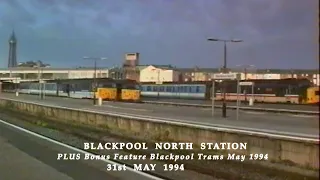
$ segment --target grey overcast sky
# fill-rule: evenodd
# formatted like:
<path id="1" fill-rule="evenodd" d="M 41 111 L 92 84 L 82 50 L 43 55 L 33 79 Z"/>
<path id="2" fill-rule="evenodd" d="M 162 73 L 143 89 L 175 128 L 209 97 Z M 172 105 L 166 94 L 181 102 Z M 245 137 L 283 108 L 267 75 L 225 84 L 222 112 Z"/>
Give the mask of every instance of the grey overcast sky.
<path id="1" fill-rule="evenodd" d="M 18 41 L 18 62 L 33 60 L 41 60 L 46 63 L 50 63 L 54 67 L 65 67 L 88 66 L 93 64 L 81 58 L 85 56 L 108 57 L 108 61 L 99 63 L 103 66 L 120 65 L 124 59 L 124 52 L 141 52 L 140 64 L 170 64 L 180 67 L 221 67 L 223 58 L 223 43 L 206 41 L 207 37 L 244 39 L 244 42 L 228 44 L 227 58 L 229 67 L 240 65 L 252 64 L 260 68 L 318 68 L 319 64 L 318 35 L 318 0 L 312 0 L 0 0 L 0 67 L 7 67 L 8 51 L 8 39 L 14 27 Z"/>

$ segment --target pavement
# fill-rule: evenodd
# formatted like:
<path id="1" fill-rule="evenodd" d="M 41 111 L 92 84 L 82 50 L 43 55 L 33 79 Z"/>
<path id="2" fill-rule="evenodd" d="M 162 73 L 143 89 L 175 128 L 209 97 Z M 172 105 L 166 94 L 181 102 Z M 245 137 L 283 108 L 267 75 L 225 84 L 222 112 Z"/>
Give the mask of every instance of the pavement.
<path id="1" fill-rule="evenodd" d="M 90 110 L 98 112 L 109 112 L 135 116 L 149 118 L 155 118 L 170 121 L 180 121 L 211 126 L 215 126 L 240 129 L 250 129 L 256 131 L 270 131 L 283 134 L 290 134 L 296 136 L 306 136 L 319 137 L 319 117 L 317 116 L 297 115 L 256 112 L 240 111 L 238 121 L 236 118 L 236 110 L 228 110 L 227 112 L 228 118 L 221 118 L 221 109 L 216 109 L 214 116 L 213 116 L 210 108 L 178 107 L 166 106 L 147 104 L 141 104 L 117 102 L 103 102 L 103 106 L 93 106 L 93 100 L 75 99 L 56 97 L 46 97 L 42 101 L 39 96 L 29 95 L 20 95 L 17 97 L 12 94 L 0 94 L 0 98 L 6 98 L 43 104 L 74 108 L 82 110 Z"/>
<path id="2" fill-rule="evenodd" d="M 96 160 L 57 160 L 57 154 L 60 153 L 80 153 L 79 152 L 51 142 L 38 136 L 21 130 L 0 120 L 0 179 L 3 180 L 79 180 L 86 180 L 90 179 L 99 180 L 121 180 L 119 179 L 128 180 L 143 180 L 152 179 L 140 175 L 135 172 L 129 171 L 115 171 L 113 172 L 107 171 L 107 163 Z"/>
<path id="3" fill-rule="evenodd" d="M 241 105 L 243 107 L 251 107 L 262 108 L 281 109 L 297 110 L 304 111 L 319 111 L 319 106 L 315 105 L 308 105 L 288 104 L 273 104 L 259 103 L 255 103 L 254 106 L 249 106 L 248 103 L 244 102 L 242 102 Z M 162 99 L 153 98 L 149 98 L 143 97 L 142 100 L 147 101 L 167 102 L 177 103 L 196 104 L 207 105 L 211 105 L 212 102 L 209 100 L 202 100 L 182 99 L 166 99 L 160 98 Z M 227 106 L 236 106 L 236 102 L 227 102 Z M 215 101 L 215 105 L 222 105 L 222 101 Z"/>

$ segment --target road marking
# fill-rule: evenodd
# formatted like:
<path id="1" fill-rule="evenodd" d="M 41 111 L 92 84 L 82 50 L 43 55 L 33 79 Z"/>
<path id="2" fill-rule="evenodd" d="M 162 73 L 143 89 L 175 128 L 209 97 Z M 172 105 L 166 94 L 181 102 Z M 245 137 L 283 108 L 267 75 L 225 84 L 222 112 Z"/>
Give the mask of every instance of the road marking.
<path id="1" fill-rule="evenodd" d="M 29 134 L 39 138 L 50 142 L 61 146 L 77 152 L 85 154 L 90 154 L 91 156 L 98 155 L 83 150 L 69 145 L 63 143 L 45 136 L 39 134 L 23 128 L 7 122 L 3 120 L 0 119 L 0 122 L 8 126 L 12 127 L 21 131 Z M 127 167 L 127 170 L 132 171 L 130 172 L 136 173 L 145 177 L 155 180 L 164 180 L 164 179 L 156 177 L 146 173 L 140 171 L 136 171 L 132 168 L 131 167 Z M 121 166 L 121 164 L 114 162 L 110 160 L 103 159 L 99 159 L 99 160 L 109 164 L 113 164 Z"/>
<path id="2" fill-rule="evenodd" d="M 318 118 L 318 116 L 306 115 L 290 115 L 294 117 L 307 118 Z"/>
<path id="3" fill-rule="evenodd" d="M 150 112 L 154 110 L 143 109 L 135 108 L 120 107 L 119 106 L 107 105 L 102 105 L 102 107 L 106 107 L 120 109 L 128 110 L 141 111 L 145 111 L 145 112 L 149 111 Z"/>

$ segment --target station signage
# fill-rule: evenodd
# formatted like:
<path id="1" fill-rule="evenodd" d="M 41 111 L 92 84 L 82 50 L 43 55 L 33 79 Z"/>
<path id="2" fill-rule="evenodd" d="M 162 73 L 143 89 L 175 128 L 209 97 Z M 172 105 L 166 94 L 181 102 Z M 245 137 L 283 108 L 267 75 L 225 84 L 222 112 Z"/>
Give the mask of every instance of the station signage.
<path id="1" fill-rule="evenodd" d="M 252 86 L 253 84 L 253 82 L 240 82 L 239 85 L 242 86 Z"/>
<path id="2" fill-rule="evenodd" d="M 235 73 L 228 73 L 224 74 L 214 74 L 213 78 L 216 79 L 223 80 L 230 79 L 228 80 L 234 79 L 238 79 L 239 78 L 239 74 Z"/>

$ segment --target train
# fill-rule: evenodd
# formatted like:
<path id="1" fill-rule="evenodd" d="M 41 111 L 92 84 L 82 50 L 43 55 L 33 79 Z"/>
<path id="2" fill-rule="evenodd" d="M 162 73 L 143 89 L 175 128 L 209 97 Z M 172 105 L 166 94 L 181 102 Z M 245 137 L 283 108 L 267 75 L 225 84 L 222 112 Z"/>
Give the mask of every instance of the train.
<path id="1" fill-rule="evenodd" d="M 236 101 L 238 97 L 242 101 L 248 101 L 251 97 L 255 102 L 266 103 L 280 103 L 303 104 L 319 104 L 319 87 L 316 86 L 307 79 L 299 79 L 289 78 L 287 79 L 270 79 L 264 80 L 260 79 L 250 80 L 241 80 L 239 84 L 248 84 L 252 83 L 252 85 L 241 85 L 240 87 L 241 93 L 237 93 L 238 82 L 235 80 L 226 80 L 222 82 L 215 82 L 214 87 L 215 87 L 214 94 L 215 100 L 224 100 L 223 91 L 225 88 L 225 99 L 228 101 Z M 153 83 L 141 83 L 141 97 L 158 98 L 188 99 L 205 100 L 210 100 L 212 96 L 212 88 L 213 84 L 212 81 L 204 81 L 200 82 L 168 83 L 157 84 Z M 244 83 L 249 82 L 251 83 Z"/>
<path id="2" fill-rule="evenodd" d="M 18 85 L 11 82 L 2 82 L 2 92 L 16 92 L 30 94 L 41 94 L 56 96 L 76 98 L 86 98 L 90 99 L 100 97 L 104 100 L 119 101 L 141 102 L 141 98 L 183 99 L 208 100 L 212 99 L 212 89 L 213 85 L 212 81 L 186 82 L 176 83 L 178 82 L 165 82 L 161 84 L 149 83 L 139 83 L 133 80 L 116 80 L 108 78 L 97 78 L 96 80 L 92 79 L 79 79 L 49 80 L 42 84 L 38 81 L 34 82 L 20 82 Z M 319 87 L 316 86 L 307 79 L 274 79 L 264 80 L 259 79 L 255 80 L 241 80 L 239 84 L 253 83 L 249 85 L 240 86 L 240 94 L 237 93 L 237 81 L 231 80 L 226 80 L 222 82 L 215 82 L 214 87 L 214 96 L 215 100 L 224 100 L 223 91 L 225 88 L 225 99 L 228 101 L 236 101 L 238 97 L 242 101 L 248 101 L 251 97 L 255 102 L 266 103 L 280 103 L 303 104 L 319 104 Z M 96 84 L 97 89 L 94 89 L 94 84 Z"/>
<path id="3" fill-rule="evenodd" d="M 47 96 L 55 96 L 75 98 L 88 99 L 98 98 L 99 97 L 104 100 L 117 101 L 140 102 L 140 88 L 139 84 L 135 81 L 131 80 L 116 80 L 108 78 L 99 78 L 95 79 L 70 79 L 48 80 L 43 83 L 39 83 L 39 81 L 35 81 L 21 82 L 17 84 L 10 82 L 2 82 L 2 92 L 18 92 L 24 94 L 39 94 Z"/>

